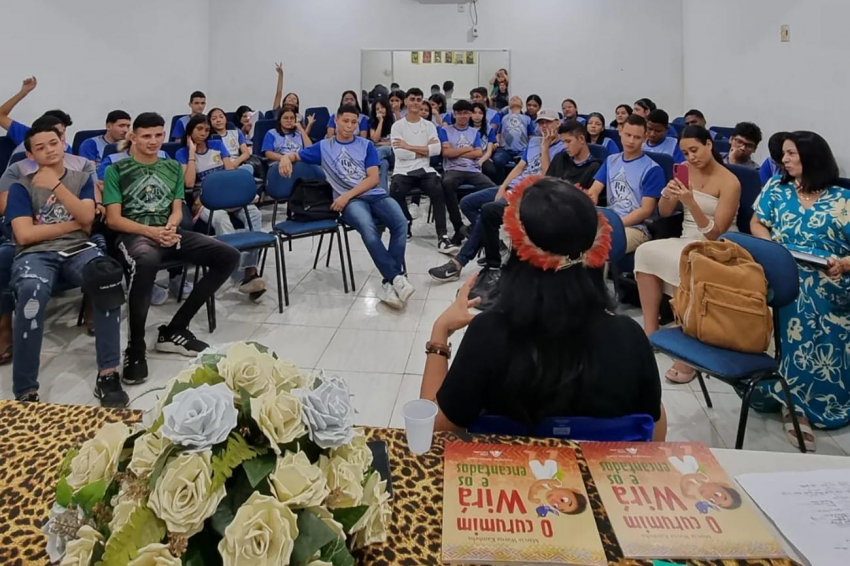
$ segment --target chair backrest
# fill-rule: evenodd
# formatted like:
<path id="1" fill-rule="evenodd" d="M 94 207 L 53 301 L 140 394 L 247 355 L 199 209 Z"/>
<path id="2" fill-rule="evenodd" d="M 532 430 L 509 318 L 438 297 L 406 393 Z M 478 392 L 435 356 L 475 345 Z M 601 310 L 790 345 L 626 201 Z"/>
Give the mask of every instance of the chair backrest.
<path id="1" fill-rule="evenodd" d="M 579 114 L 581 113 L 577 114 L 577 118 L 581 118 L 582 119 L 586 122 L 588 119 L 589 115 L 587 114 Z"/>
<path id="2" fill-rule="evenodd" d="M 85 140 L 106 134 L 106 129 L 99 129 L 97 130 L 82 130 L 75 133 L 72 145 L 72 153 L 75 155 L 79 155 L 80 147 Z"/>
<path id="3" fill-rule="evenodd" d="M 182 146 L 182 143 L 178 142 L 167 142 L 162 144 L 161 150 L 168 154 L 171 159 L 176 159 L 176 155 L 178 151 Z"/>
<path id="4" fill-rule="evenodd" d="M 681 125 L 683 128 L 686 124 L 685 119 L 684 117 L 676 117 L 671 121 L 671 125 Z"/>
<path id="5" fill-rule="evenodd" d="M 683 131 L 685 127 L 685 124 L 683 120 L 681 123 L 673 122 L 670 124 L 673 129 L 677 132 L 677 139 L 681 136 Z"/>
<path id="6" fill-rule="evenodd" d="M 118 144 L 116 143 L 110 143 L 112 144 L 107 144 L 104 148 L 103 155 L 102 153 L 102 158 L 105 158 L 112 154 L 117 153 L 118 149 L 117 148 Z"/>
<path id="7" fill-rule="evenodd" d="M 590 143 L 588 146 L 590 152 L 593 157 L 602 161 L 605 161 L 609 154 L 608 148 L 606 146 Z"/>
<path id="8" fill-rule="evenodd" d="M 729 153 L 731 149 L 731 144 L 728 140 L 716 139 L 712 141 L 713 145 L 717 152 L 724 155 Z"/>
<path id="9" fill-rule="evenodd" d="M 739 231 L 750 235 L 750 223 L 753 213 L 753 206 L 755 201 L 762 189 L 758 170 L 745 166 L 729 164 L 728 168 L 739 180 L 741 188 L 740 202 L 736 222 Z"/>
<path id="10" fill-rule="evenodd" d="M 314 122 L 310 131 L 310 138 L 314 143 L 324 138 L 326 133 L 327 127 L 330 117 L 330 110 L 326 107 L 312 107 L 305 110 L 304 115 L 306 117 L 313 115 L 314 117 Z"/>
<path id="11" fill-rule="evenodd" d="M 615 418 L 569 417 L 556 417 L 548 418 L 533 426 L 528 427 L 504 417 L 493 415 L 481 415 L 468 430 L 474 434 L 493 434 L 566 439 L 584 441 L 601 441 L 648 442 L 652 440 L 655 423 L 649 415 L 639 414 Z"/>
<path id="12" fill-rule="evenodd" d="M 627 245 L 624 226 L 620 217 L 616 212 L 609 208 L 601 207 L 597 207 L 597 210 L 605 216 L 612 228 L 611 238 L 612 242 L 611 249 L 609 253 L 609 262 L 618 262 L 626 253 Z"/>
<path id="13" fill-rule="evenodd" d="M 850 189 L 850 179 L 846 178 L 841 178 L 839 177 L 835 182 L 836 185 L 846 189 Z M 0 157 L 0 160 L 2 160 L 2 157 Z"/>
<path id="14" fill-rule="evenodd" d="M 226 120 L 231 123 L 235 124 L 237 121 L 237 117 L 236 112 L 225 112 Z"/>
<path id="15" fill-rule="evenodd" d="M 276 110 L 267 110 L 269 111 L 265 111 L 263 115 L 263 119 L 274 119 L 276 114 Z"/>
<path id="16" fill-rule="evenodd" d="M 613 140 L 618 147 L 621 152 L 622 150 L 622 144 L 620 136 L 620 132 L 615 128 L 607 128 L 605 131 L 607 137 Z"/>
<path id="17" fill-rule="evenodd" d="M 170 124 L 169 135 L 169 140 L 172 136 L 173 137 L 177 122 L 182 118 L 188 116 L 187 114 L 183 114 L 181 115 L 177 115 L 173 116 Z"/>
<path id="18" fill-rule="evenodd" d="M 12 139 L 7 136 L 0 136 L 0 174 L 1 176 L 7 167 L 10 158 L 16 146 Z"/>
<path id="19" fill-rule="evenodd" d="M 763 268 L 769 289 L 768 300 L 769 306 L 776 308 L 782 307 L 789 304 L 797 298 L 799 291 L 798 266 L 788 250 L 783 246 L 775 242 L 736 232 L 726 232 L 722 237 L 739 245 L 746 249 Z"/>
<path id="20" fill-rule="evenodd" d="M 732 136 L 734 131 L 734 127 L 730 127 L 710 126 L 709 130 L 716 133 L 719 136 L 723 138 L 728 139 Z"/>
<path id="21" fill-rule="evenodd" d="M 25 151 L 20 151 L 22 152 L 14 153 L 9 160 L 8 165 L 8 166 L 12 166 L 14 164 L 27 158 L 26 153 Z"/>
<path id="22" fill-rule="evenodd" d="M 673 178 L 674 158 L 667 154 L 655 152 L 645 152 L 645 154 L 655 161 L 662 169 L 667 183 Z"/>
<path id="23" fill-rule="evenodd" d="M 279 168 L 275 165 L 269 168 L 267 178 L 266 189 L 266 193 L 277 201 L 285 201 L 290 197 L 296 181 L 300 179 L 318 179 L 323 180 L 326 178 L 324 172 L 319 166 L 306 164 L 299 161 L 294 164 L 291 176 L 287 178 L 280 175 Z"/>
<path id="24" fill-rule="evenodd" d="M 253 153 L 256 155 L 261 155 L 263 151 L 261 151 L 263 140 L 267 132 L 275 128 L 275 120 L 259 120 L 254 124 L 253 147 Z"/>
<path id="25" fill-rule="evenodd" d="M 205 207 L 212 211 L 245 207 L 251 203 L 257 194 L 257 187 L 251 172 L 241 168 L 229 171 L 219 171 L 211 174 L 204 178 L 201 189 L 201 199 Z"/>

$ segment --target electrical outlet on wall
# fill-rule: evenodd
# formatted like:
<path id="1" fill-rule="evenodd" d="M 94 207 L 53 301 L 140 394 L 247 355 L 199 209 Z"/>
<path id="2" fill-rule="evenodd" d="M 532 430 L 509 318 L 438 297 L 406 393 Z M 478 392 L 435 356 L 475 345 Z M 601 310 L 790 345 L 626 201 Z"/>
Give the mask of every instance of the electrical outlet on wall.
<path id="1" fill-rule="evenodd" d="M 790 42 L 790 26 L 786 24 L 781 26 L 781 42 Z"/>

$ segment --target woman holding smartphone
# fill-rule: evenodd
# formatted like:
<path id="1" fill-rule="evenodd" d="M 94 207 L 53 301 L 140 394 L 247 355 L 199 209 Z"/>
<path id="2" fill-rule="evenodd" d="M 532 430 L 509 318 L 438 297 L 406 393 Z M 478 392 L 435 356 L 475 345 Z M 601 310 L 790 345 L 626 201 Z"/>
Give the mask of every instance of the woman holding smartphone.
<path id="1" fill-rule="evenodd" d="M 659 311 L 663 295 L 672 295 L 679 284 L 679 261 L 682 250 L 691 242 L 701 240 L 716 240 L 725 232 L 736 229 L 735 221 L 740 201 L 741 188 L 738 179 L 722 163 L 722 159 L 714 148 L 709 131 L 701 126 L 689 126 L 682 132 L 680 147 L 688 162 L 679 166 L 674 177 L 662 192 L 658 207 L 660 216 L 671 216 L 681 201 L 685 211 L 682 235 L 678 238 L 659 239 L 645 243 L 638 248 L 635 255 L 635 275 L 639 291 L 645 331 L 648 337 L 659 329 Z M 664 376 L 667 380 L 676 383 L 688 383 L 695 378 L 695 370 L 683 362 L 677 360 Z"/>

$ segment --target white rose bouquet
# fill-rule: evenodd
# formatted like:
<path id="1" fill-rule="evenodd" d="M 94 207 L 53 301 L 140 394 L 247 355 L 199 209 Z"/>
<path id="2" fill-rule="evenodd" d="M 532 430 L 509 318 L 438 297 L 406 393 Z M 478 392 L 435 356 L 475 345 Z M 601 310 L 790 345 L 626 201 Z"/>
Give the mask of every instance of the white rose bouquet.
<path id="1" fill-rule="evenodd" d="M 241 566 L 314 565 L 351 566 L 354 562 L 350 549 L 385 541 L 390 512 L 386 483 L 372 467 L 372 454 L 362 430 L 353 428 L 349 389 L 339 377 L 307 376 L 260 344 L 239 342 L 222 351 L 200 355 L 193 365 L 170 380 L 163 396 L 134 432 L 123 423 L 106 424 L 95 436 L 67 454 L 59 469 L 54 504 L 44 528 L 50 562 L 71 566 Z"/>

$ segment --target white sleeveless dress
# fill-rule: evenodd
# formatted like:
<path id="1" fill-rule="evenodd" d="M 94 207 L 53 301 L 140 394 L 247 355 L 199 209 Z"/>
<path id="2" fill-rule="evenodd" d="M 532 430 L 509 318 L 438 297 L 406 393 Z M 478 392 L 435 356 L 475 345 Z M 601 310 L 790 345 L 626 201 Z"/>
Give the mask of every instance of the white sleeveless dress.
<path id="1" fill-rule="evenodd" d="M 705 239 L 689 210 L 685 207 L 683 225 L 683 232 L 680 238 L 670 238 L 650 241 L 643 244 L 636 249 L 634 271 L 654 275 L 665 281 L 664 294 L 672 294 L 673 290 L 679 285 L 679 262 L 682 250 L 691 242 Z M 709 194 L 698 191 L 693 191 L 695 200 L 705 215 L 710 218 L 714 218 L 719 199 Z M 738 231 L 734 219 L 729 231 Z"/>

